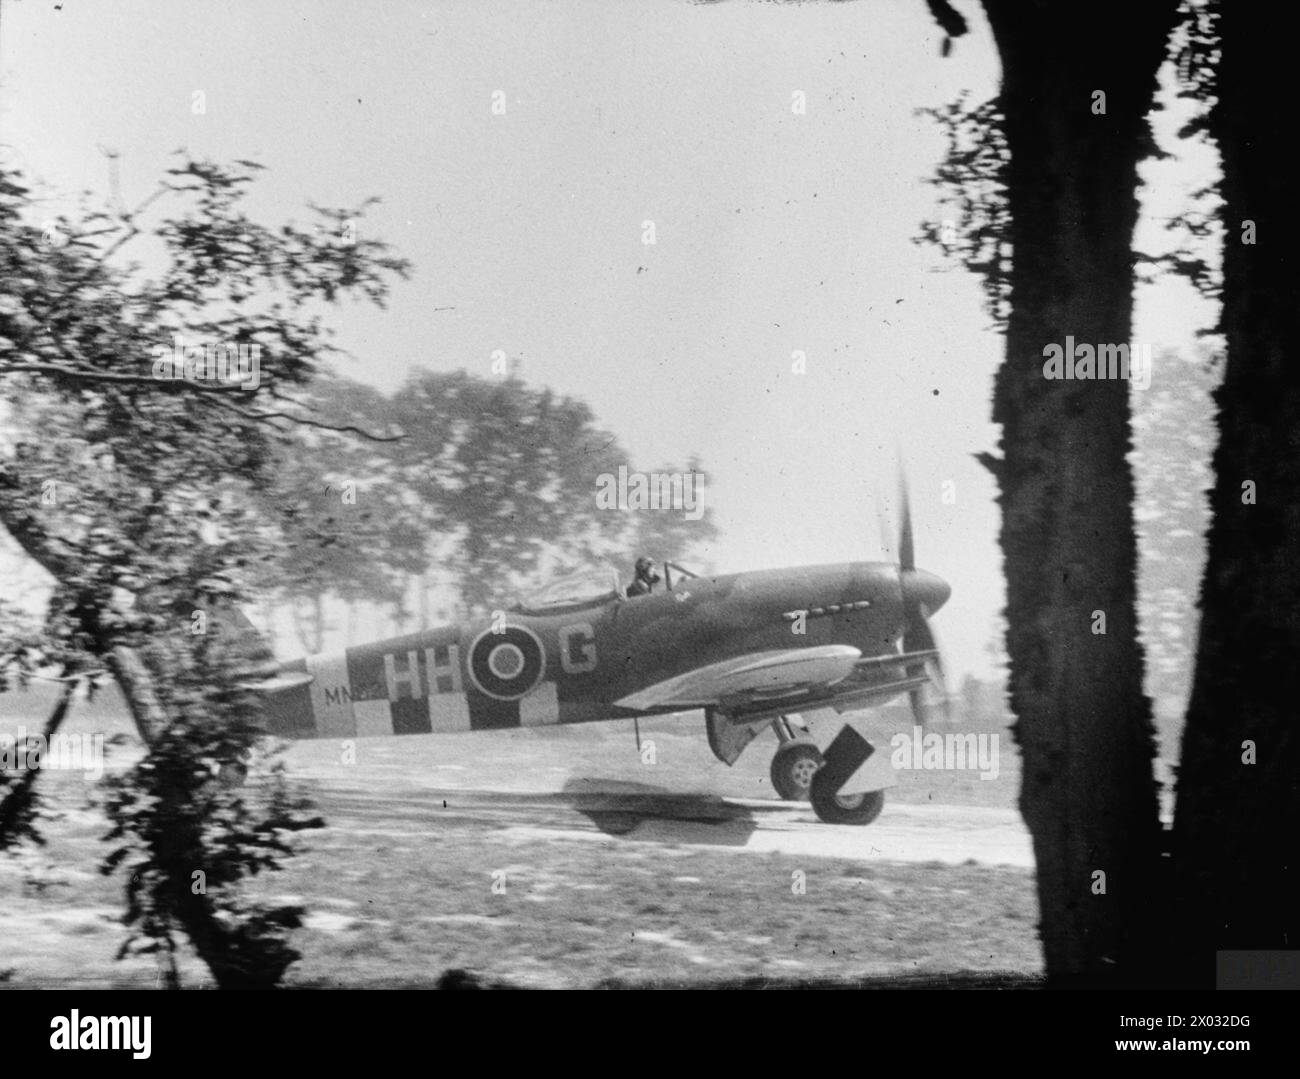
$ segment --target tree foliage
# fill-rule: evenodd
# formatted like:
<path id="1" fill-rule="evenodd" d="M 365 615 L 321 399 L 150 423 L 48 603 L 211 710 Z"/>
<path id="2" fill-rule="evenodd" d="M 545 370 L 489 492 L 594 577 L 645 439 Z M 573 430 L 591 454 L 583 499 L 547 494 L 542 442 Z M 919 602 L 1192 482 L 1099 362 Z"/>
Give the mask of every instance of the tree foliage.
<path id="1" fill-rule="evenodd" d="M 7 437 L 0 449 L 0 523 L 20 549 L 50 576 L 50 600 L 41 618 L 0 626 L 0 667 L 7 681 L 53 665 L 71 675 L 115 678 L 151 751 L 117 785 L 108 806 L 118 846 L 110 865 L 130 865 L 127 919 L 138 945 L 174 954 L 176 933 L 182 930 L 222 984 L 272 984 L 294 958 L 283 937 L 298 916 L 294 907 L 245 901 L 238 888 L 244 876 L 276 865 L 289 848 L 286 836 L 312 820 L 278 781 L 230 797 L 214 787 L 216 772 L 242 766 L 257 736 L 238 686 L 242 672 L 264 660 L 221 646 L 216 615 L 244 597 L 259 565 L 274 558 L 281 518 L 267 499 L 285 438 L 301 426 L 325 427 L 301 392 L 335 350 L 321 316 L 322 306 L 350 294 L 383 304 L 390 279 L 407 271 L 378 241 L 356 235 L 360 211 L 321 210 L 329 231 L 265 226 L 248 217 L 243 204 L 258 167 L 181 160 L 139 208 L 119 213 L 91 209 L 39 228 L 31 219 L 30 192 L 13 172 L 0 174 L 0 373 L 7 393 Z M 216 364 L 232 348 L 257 362 L 254 378 L 233 379 Z M 194 870 L 207 874 L 208 891 L 201 897 L 188 891 Z M 127 261 L 132 242 L 145 246 L 142 262 Z"/>
<path id="2" fill-rule="evenodd" d="M 415 371 L 389 399 L 369 397 L 362 406 L 351 389 L 337 399 L 375 428 L 402 432 L 400 441 L 366 444 L 364 461 L 354 461 L 334 474 L 359 477 L 356 510 L 375 514 L 387 535 L 366 554 L 400 575 L 430 570 L 456 583 L 464 607 L 482 609 L 508 598 L 541 575 L 572 570 L 592 561 L 644 551 L 659 558 L 687 557 L 717 535 L 710 507 L 694 522 L 680 510 L 614 511 L 601 508 L 596 497 L 600 478 L 630 467 L 628 454 L 615 435 L 600 426 L 587 403 L 514 378 L 484 379 L 460 371 L 442 372 Z M 330 588 L 342 599 L 366 599 L 367 589 L 341 575 Z M 685 468 L 698 472 L 701 463 L 693 458 Z"/>

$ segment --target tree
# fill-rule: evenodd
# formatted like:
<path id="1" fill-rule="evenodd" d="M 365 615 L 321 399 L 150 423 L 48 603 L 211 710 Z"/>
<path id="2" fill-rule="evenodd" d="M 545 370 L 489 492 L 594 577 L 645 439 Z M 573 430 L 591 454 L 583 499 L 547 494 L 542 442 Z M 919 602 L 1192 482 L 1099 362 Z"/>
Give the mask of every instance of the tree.
<path id="1" fill-rule="evenodd" d="M 1220 219 L 1224 235 L 1221 325 L 1227 346 L 1224 379 L 1217 393 L 1219 442 L 1215 453 L 1207 563 L 1200 599 L 1201 620 L 1192 692 L 1183 739 L 1174 832 L 1175 937 L 1169 955 L 1191 984 L 1213 984 L 1215 949 L 1293 949 L 1300 938 L 1297 823 L 1300 819 L 1300 745 L 1296 737 L 1295 702 L 1300 691 L 1300 565 L 1300 468 L 1296 451 L 1300 420 L 1300 364 L 1295 351 L 1300 318 L 1300 272 L 1294 256 L 1300 233 L 1291 205 L 1293 132 L 1287 118 L 1283 73 L 1289 71 L 1291 41 L 1266 8 L 1219 2 L 1210 6 L 1198 39 L 1204 93 L 1215 97 L 1207 119 L 1222 160 Z"/>
<path id="2" fill-rule="evenodd" d="M 163 705 L 171 721 L 156 736 L 145 759 L 131 771 L 107 779 L 110 852 L 100 867 L 105 875 L 122 870 L 126 879 L 126 910 L 122 919 L 130 932 L 119 953 L 156 955 L 168 988 L 179 988 L 178 935 L 183 933 L 222 989 L 274 988 L 299 955 L 288 936 L 301 925 L 304 908 L 298 904 L 249 901 L 238 887 L 243 878 L 280 867 L 284 858 L 293 854 L 292 834 L 323 825 L 308 801 L 292 792 L 281 763 L 269 769 L 268 781 L 252 796 L 222 781 L 217 767 L 239 761 L 259 737 L 259 701 L 229 682 L 233 664 L 221 654 L 221 638 L 211 633 L 187 657 L 188 667 L 171 671 L 163 689 Z"/>
<path id="3" fill-rule="evenodd" d="M 279 864 L 291 831 L 317 823 L 278 780 L 239 795 L 215 789 L 215 773 L 243 763 L 257 737 L 239 675 L 260 658 L 223 644 L 215 614 L 244 596 L 252 566 L 274 555 L 255 495 L 269 487 L 274 443 L 297 425 L 324 426 L 295 394 L 335 350 L 320 320 L 319 305 L 352 293 L 382 304 L 391 275 L 407 270 L 379 241 L 355 238 L 355 214 L 321 210 L 332 231 L 325 239 L 290 225 L 273 230 L 248 218 L 241 205 L 257 166 L 181 161 L 140 208 L 117 216 L 89 209 L 41 229 L 28 221 L 28 190 L 12 172 L 0 174 L 0 372 L 9 396 L 11 436 L 0 455 L 0 526 L 51 581 L 50 600 L 38 624 L 0 626 L 0 668 L 20 678 L 52 664 L 68 673 L 113 677 L 151 751 L 117 786 L 108 808 L 117 846 L 108 866 L 130 865 L 125 919 L 137 941 L 171 959 L 177 933 L 186 934 L 222 985 L 274 984 L 295 955 L 284 938 L 299 916 L 295 907 L 243 901 L 236 888 L 245 875 Z M 154 241 L 155 276 L 122 259 L 125 246 L 145 234 Z M 206 893 L 193 891 L 195 871 L 207 874 Z M 174 207 L 170 216 L 149 217 L 158 203 Z"/>
<path id="4" fill-rule="evenodd" d="M 1006 358 L 996 378 L 993 419 L 1002 426 L 1001 459 L 989 462 L 998 480 L 1006 577 L 1010 697 L 1024 763 L 1020 807 L 1034 841 L 1045 963 L 1050 978 L 1112 980 L 1145 976 L 1153 939 L 1150 895 L 1157 878 L 1161 840 L 1153 772 L 1153 730 L 1136 623 L 1133 482 L 1127 458 L 1131 445 L 1127 381 L 1055 381 L 1044 376 L 1045 347 L 1072 339 L 1095 348 L 1132 341 L 1133 231 L 1137 213 L 1137 165 L 1152 143 L 1146 119 L 1177 9 L 1173 0 L 1134 6 L 1110 2 L 1079 8 L 984 0 L 1003 68 L 997 110 L 1008 153 L 1004 170 L 1010 267 L 1007 279 Z"/>
<path id="5" fill-rule="evenodd" d="M 458 591 L 461 609 L 482 611 L 511 599 L 540 576 L 569 572 L 594 560 L 644 551 L 668 559 L 688 557 L 717 536 L 699 460 L 689 461 L 685 474 L 667 465 L 660 472 L 692 479 L 689 489 L 679 482 L 691 505 L 633 512 L 610 508 L 598 496 L 604 478 L 614 478 L 629 458 L 615 436 L 599 427 L 589 407 L 579 399 L 528 385 L 518 378 L 483 379 L 464 372 L 415 371 L 391 397 L 345 379 L 317 380 L 310 394 L 320 417 L 340 422 L 346 417 L 368 429 L 401 436 L 381 443 L 316 430 L 302 437 L 277 469 L 279 480 L 268 496 L 292 522 L 277 541 L 297 553 L 287 570 L 276 564 L 262 581 L 280 597 L 310 607 L 297 621 L 303 648 L 319 652 L 323 636 L 321 613 L 327 592 L 349 604 L 371 601 L 393 606 L 399 624 L 409 617 L 407 602 L 413 590 L 421 618 L 428 616 L 427 592 L 433 579 Z"/>
<path id="6" fill-rule="evenodd" d="M 1134 251 L 1134 262 L 1186 277 L 1205 297 L 1221 301 L 1220 332 L 1228 345 L 1222 384 L 1215 394 L 1219 423 L 1195 670 L 1182 741 L 1174 831 L 1168 858 L 1149 852 L 1147 906 L 1160 920 L 1121 910 L 1127 938 L 1151 943 L 1129 951 L 1128 978 L 1212 986 L 1216 951 L 1290 948 L 1299 933 L 1295 822 L 1300 815 L 1300 770 L 1294 726 L 1297 573 L 1290 558 L 1297 542 L 1295 439 L 1298 389 L 1293 350 L 1299 274 L 1287 261 L 1297 227 L 1286 209 L 1290 135 L 1277 106 L 1288 43 L 1265 13 L 1209 2 L 1188 4 L 1179 33 L 1180 94 L 1208 105 L 1180 134 L 1185 138 L 1207 131 L 1217 143 L 1223 164 L 1222 185 L 1199 190 L 1170 225 L 1188 239 L 1159 257 Z M 1142 526 L 1160 532 L 1164 561 L 1147 565 L 1144 601 L 1163 625 L 1191 624 L 1185 592 L 1167 571 L 1174 562 L 1195 562 L 1203 446 L 1182 419 L 1183 408 L 1211 379 L 1211 364 L 1163 356 L 1159 398 L 1143 418 L 1148 453 L 1159 457 L 1160 485 L 1147 489 Z M 957 106 L 939 116 L 950 127 L 950 157 L 940 180 L 965 185 L 991 176 L 970 140 L 971 129 L 999 114 L 987 109 L 981 119 Z M 1154 683 L 1181 698 L 1183 659 L 1156 645 Z M 986 286 L 998 281 L 975 257 L 996 247 L 985 233 L 964 246 L 967 264 L 986 272 Z M 994 222 L 977 190 L 962 206 L 971 216 Z M 1203 251 L 1218 231 L 1225 243 L 1221 269 Z M 1149 816 L 1141 802 L 1131 806 L 1134 825 L 1145 835 Z"/>
<path id="7" fill-rule="evenodd" d="M 422 515 L 427 533 L 444 541 L 438 558 L 451 567 L 466 606 L 481 610 L 555 559 L 581 562 L 598 556 L 615 542 L 625 526 L 621 514 L 599 510 L 595 497 L 598 475 L 614 472 L 628 458 L 613 435 L 597 427 L 591 409 L 580 400 L 529 386 L 515 377 L 495 381 L 476 378 L 463 371 L 444 373 L 422 371 L 412 375 L 393 400 L 391 415 L 406 437 L 387 465 L 392 481 L 407 491 Z"/>
<path id="8" fill-rule="evenodd" d="M 367 602 L 401 606 L 410 576 L 421 572 L 427 564 L 427 523 L 411 492 L 395 480 L 393 463 L 400 459 L 406 439 L 378 443 L 349 432 L 311 429 L 297 431 L 293 439 L 277 447 L 271 482 L 259 496 L 259 505 L 273 528 L 280 557 L 264 564 L 252 587 L 289 607 L 300 646 L 310 654 L 324 650 L 326 596 L 333 595 L 347 604 Z M 345 378 L 318 376 L 302 395 L 318 417 L 339 427 L 348 420 L 373 433 L 392 429 L 390 401 L 376 389 Z"/>

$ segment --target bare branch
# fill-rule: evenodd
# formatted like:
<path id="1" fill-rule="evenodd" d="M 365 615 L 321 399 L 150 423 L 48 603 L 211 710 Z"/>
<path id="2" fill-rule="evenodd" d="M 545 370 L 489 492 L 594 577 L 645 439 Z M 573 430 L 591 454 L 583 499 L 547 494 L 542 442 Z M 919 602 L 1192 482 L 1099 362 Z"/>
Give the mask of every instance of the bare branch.
<path id="1" fill-rule="evenodd" d="M 352 425 L 336 425 L 304 416 L 278 411 L 261 411 L 242 408 L 227 399 L 218 399 L 219 403 L 242 417 L 253 421 L 283 419 L 293 424 L 340 433 L 352 433 L 371 441 L 384 443 L 401 441 L 405 435 L 385 436 L 376 434 Z M 288 398 L 280 398 L 289 402 Z"/>

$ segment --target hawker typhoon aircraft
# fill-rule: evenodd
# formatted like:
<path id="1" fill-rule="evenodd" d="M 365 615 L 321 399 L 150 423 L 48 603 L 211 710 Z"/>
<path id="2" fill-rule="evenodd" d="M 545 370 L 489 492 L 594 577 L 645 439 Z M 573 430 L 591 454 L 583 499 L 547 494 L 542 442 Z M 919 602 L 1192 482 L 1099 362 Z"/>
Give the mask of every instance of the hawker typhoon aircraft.
<path id="1" fill-rule="evenodd" d="M 836 718 L 908 693 L 918 722 L 924 724 L 944 681 L 928 619 L 950 596 L 949 584 L 914 564 L 911 521 L 904 496 L 898 563 L 861 562 L 703 577 L 666 562 L 662 590 L 630 598 L 612 566 L 568 577 L 482 620 L 440 627 L 262 669 L 244 684 L 262 694 L 267 733 L 286 738 L 338 738 L 459 732 L 628 719 L 703 710 L 710 749 L 729 766 L 764 726 L 771 726 L 780 741 L 769 768 L 775 792 L 788 800 L 809 799 L 820 820 L 865 825 L 878 817 L 893 776 L 887 753 L 878 753 L 851 721 Z"/>

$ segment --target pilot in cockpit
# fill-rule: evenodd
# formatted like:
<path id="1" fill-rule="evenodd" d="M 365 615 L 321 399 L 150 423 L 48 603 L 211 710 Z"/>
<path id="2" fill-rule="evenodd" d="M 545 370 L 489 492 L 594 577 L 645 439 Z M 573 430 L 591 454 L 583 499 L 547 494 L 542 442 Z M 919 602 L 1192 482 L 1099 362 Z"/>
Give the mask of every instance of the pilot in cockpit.
<path id="1" fill-rule="evenodd" d="M 635 561 L 635 574 L 632 582 L 626 590 L 626 594 L 629 598 L 652 593 L 655 585 L 659 583 L 662 578 L 654 571 L 654 563 L 652 559 L 642 556 Z"/>

